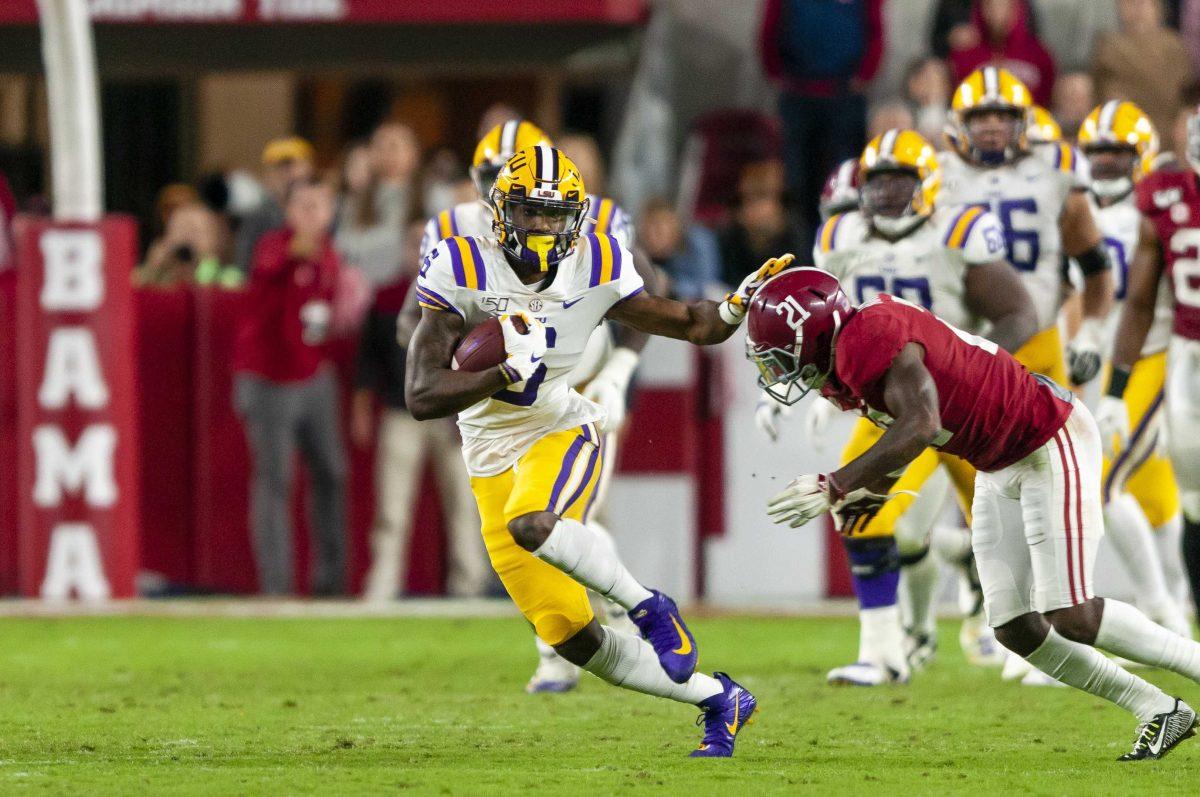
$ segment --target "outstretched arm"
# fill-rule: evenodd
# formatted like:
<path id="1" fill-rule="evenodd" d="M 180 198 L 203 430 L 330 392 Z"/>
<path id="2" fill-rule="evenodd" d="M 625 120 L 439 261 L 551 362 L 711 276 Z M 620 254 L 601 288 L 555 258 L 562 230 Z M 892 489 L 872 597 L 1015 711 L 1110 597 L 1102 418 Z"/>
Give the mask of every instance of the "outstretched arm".
<path id="1" fill-rule="evenodd" d="M 635 246 L 632 250 L 634 267 L 644 284 L 646 293 L 653 295 L 661 295 L 663 287 L 663 281 L 661 275 L 640 246 Z M 613 330 L 614 348 L 624 348 L 638 354 L 642 351 L 648 341 L 649 335 L 645 331 L 623 324 L 618 324 Z"/>
<path id="2" fill-rule="evenodd" d="M 793 255 L 785 254 L 775 258 L 771 258 L 754 272 L 746 277 L 738 288 L 726 296 L 721 303 L 704 300 L 685 303 L 647 294 L 643 291 L 629 296 L 609 309 L 606 317 L 650 334 L 684 340 L 700 345 L 709 345 L 722 342 L 730 337 L 743 320 L 753 294 L 765 281 L 788 267 L 794 259 Z"/>
<path id="3" fill-rule="evenodd" d="M 1037 332 L 1037 317 L 1030 297 L 1019 275 L 1006 261 L 1001 261 L 973 266 L 967 272 L 965 280 L 965 302 L 972 313 L 991 322 L 992 326 L 989 338 L 1010 353 L 1014 352 Z"/>
<path id="4" fill-rule="evenodd" d="M 464 320 L 455 313 L 430 310 L 421 310 L 421 318 L 411 339 L 406 362 L 405 397 L 407 408 L 414 418 L 421 420 L 444 417 L 457 413 L 489 397 L 507 386 L 510 380 L 499 367 L 479 372 L 471 372 L 450 369 L 450 364 L 456 345 L 463 332 Z"/>
<path id="5" fill-rule="evenodd" d="M 607 317 L 619 323 L 648 334 L 685 340 L 698 345 L 708 345 L 722 342 L 732 335 L 738 325 L 725 323 L 718 311 L 718 303 L 706 299 L 686 303 L 649 294 L 643 291 L 629 297 L 614 305 L 608 312 Z"/>

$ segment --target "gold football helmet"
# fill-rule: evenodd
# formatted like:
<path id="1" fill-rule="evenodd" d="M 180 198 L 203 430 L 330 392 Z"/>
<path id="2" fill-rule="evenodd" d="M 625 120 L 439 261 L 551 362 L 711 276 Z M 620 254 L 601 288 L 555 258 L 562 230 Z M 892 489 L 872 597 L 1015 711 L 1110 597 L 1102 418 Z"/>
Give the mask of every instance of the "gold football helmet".
<path id="1" fill-rule="evenodd" d="M 479 141 L 475 150 L 470 169 L 470 175 L 481 198 L 490 200 L 491 189 L 497 176 L 504 165 L 517 152 L 539 144 L 553 145 L 551 140 L 541 129 L 532 123 L 524 120 L 514 119 L 494 127 Z"/>
<path id="2" fill-rule="evenodd" d="M 497 177 L 490 193 L 494 216 L 493 229 L 501 246 L 511 258 L 535 265 L 542 271 L 546 271 L 566 257 L 575 246 L 588 210 L 589 202 L 582 178 L 576 166 L 564 153 L 546 144 L 539 144 L 518 152 L 506 162 Z"/>
<path id="3" fill-rule="evenodd" d="M 1031 110 L 1031 119 L 1027 134 L 1027 138 L 1031 144 L 1054 143 L 1062 141 L 1062 131 L 1060 126 L 1048 110 L 1039 105 L 1032 105 Z"/>
<path id="4" fill-rule="evenodd" d="M 1136 181 L 1150 172 L 1159 153 L 1159 137 L 1149 117 L 1135 103 L 1112 100 L 1096 108 L 1085 118 L 1079 133 L 1078 145 L 1088 159 L 1092 174 L 1092 190 L 1099 198 L 1116 199 L 1128 194 Z M 1121 151 L 1129 152 L 1129 159 L 1113 159 L 1112 153 Z"/>
<path id="5" fill-rule="evenodd" d="M 999 166 L 1011 162 L 1028 151 L 1028 130 L 1031 124 L 1031 95 L 1027 87 L 1007 70 L 993 66 L 986 66 L 971 73 L 957 88 L 952 99 L 950 119 L 946 133 L 949 142 L 965 159 L 982 166 Z M 1005 143 L 996 144 L 981 140 L 979 134 L 970 132 L 972 118 L 996 110 L 1013 120 Z"/>
<path id="6" fill-rule="evenodd" d="M 940 185 L 940 175 L 935 149 L 916 131 L 891 129 L 871 140 L 861 155 L 859 163 L 860 207 L 876 229 L 888 236 L 904 235 L 933 213 L 935 201 Z M 913 181 L 899 181 L 883 179 L 884 174 L 911 175 Z"/>

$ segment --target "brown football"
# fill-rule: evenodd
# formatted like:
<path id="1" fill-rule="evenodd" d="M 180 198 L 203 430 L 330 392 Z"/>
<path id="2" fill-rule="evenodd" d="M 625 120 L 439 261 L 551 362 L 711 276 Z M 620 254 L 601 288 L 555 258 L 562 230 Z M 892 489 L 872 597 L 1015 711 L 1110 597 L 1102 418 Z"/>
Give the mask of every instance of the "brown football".
<path id="1" fill-rule="evenodd" d="M 507 358 L 504 342 L 503 332 L 498 318 L 492 317 L 476 326 L 459 342 L 452 359 L 452 369 L 474 372 L 484 371 L 499 365 Z M 524 332 L 525 324 L 520 318 L 516 317 L 513 322 L 518 331 Z"/>

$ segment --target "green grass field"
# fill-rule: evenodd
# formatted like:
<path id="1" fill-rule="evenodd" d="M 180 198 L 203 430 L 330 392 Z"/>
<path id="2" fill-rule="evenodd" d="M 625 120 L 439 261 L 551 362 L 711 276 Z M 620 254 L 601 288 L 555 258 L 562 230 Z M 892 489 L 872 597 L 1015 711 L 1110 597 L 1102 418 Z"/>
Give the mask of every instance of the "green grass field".
<path id="1" fill-rule="evenodd" d="M 699 739 L 692 708 L 620 691 L 589 677 L 573 695 L 528 697 L 520 690 L 535 661 L 529 632 L 519 619 L 267 619 L 96 618 L 0 620 L 0 794 L 367 794 L 724 794 L 1013 794 L 1066 795 L 1196 794 L 1200 787 L 1200 740 L 1191 740 L 1164 761 L 1124 766 L 1112 761 L 1132 739 L 1133 723 L 1121 711 L 1072 690 L 1035 689 L 1000 683 L 997 672 L 968 669 L 957 650 L 955 626 L 943 625 L 943 657 L 913 686 L 870 690 L 832 689 L 823 685 L 823 672 L 853 652 L 857 628 L 850 619 L 705 619 L 694 621 L 703 667 L 727 669 L 758 695 L 763 710 L 741 739 L 733 761 L 691 761 L 685 756 Z M 1153 671 L 1152 679 L 1200 703 L 1200 686 Z"/>

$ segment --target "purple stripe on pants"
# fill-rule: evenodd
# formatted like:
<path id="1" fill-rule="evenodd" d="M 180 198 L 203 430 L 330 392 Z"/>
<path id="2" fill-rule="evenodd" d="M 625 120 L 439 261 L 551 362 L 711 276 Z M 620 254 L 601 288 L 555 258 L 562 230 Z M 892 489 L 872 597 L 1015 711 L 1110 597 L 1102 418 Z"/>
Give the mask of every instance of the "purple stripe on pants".
<path id="1" fill-rule="evenodd" d="M 581 436 L 577 436 L 566 453 L 559 473 L 553 486 L 546 510 L 553 512 L 563 489 L 575 464 L 576 460 L 586 440 Z"/>

